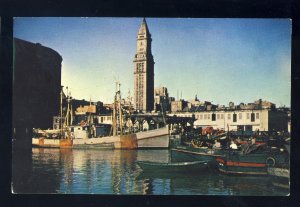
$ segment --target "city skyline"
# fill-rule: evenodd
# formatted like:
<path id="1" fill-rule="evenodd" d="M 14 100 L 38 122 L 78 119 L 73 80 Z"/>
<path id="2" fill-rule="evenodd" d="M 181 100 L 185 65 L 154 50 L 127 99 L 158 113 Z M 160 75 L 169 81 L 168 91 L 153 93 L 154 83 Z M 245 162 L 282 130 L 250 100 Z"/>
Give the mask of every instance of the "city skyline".
<path id="1" fill-rule="evenodd" d="M 201 101 L 211 101 L 215 104 L 227 105 L 232 100 L 235 104 L 252 102 L 261 98 L 272 102 L 279 106 L 290 106 L 291 76 L 291 21 L 287 19 L 214 19 L 146 18 L 152 38 L 152 51 L 155 63 L 154 68 L 154 87 L 167 86 L 170 96 L 177 97 L 178 92 L 186 100 L 193 99 L 196 94 Z M 105 102 L 112 103 L 116 80 L 121 81 L 122 97 L 127 98 L 129 88 L 133 97 L 133 60 L 136 48 L 136 36 L 143 18 L 23 18 L 15 18 L 14 25 L 14 37 L 41 44 L 58 52 L 63 57 L 62 70 L 62 85 L 68 86 L 74 98 Z"/>

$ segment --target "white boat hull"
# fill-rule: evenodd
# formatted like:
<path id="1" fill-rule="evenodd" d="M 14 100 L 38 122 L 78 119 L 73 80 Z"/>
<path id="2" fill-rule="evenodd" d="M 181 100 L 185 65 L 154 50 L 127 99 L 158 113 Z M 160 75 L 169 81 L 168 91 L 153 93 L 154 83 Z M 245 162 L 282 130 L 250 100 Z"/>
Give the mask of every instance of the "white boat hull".
<path id="1" fill-rule="evenodd" d="M 152 130 L 141 132 L 136 133 L 138 145 L 138 148 L 168 148 L 169 146 L 169 134 L 168 127 L 163 127 L 165 128 L 161 128 L 154 130 Z"/>
<path id="2" fill-rule="evenodd" d="M 68 147 L 81 148 L 81 147 L 85 148 L 89 146 L 107 146 L 111 145 L 112 148 L 119 149 L 125 149 L 148 148 L 169 148 L 169 138 L 168 127 L 158 129 L 140 132 L 134 134 L 113 136 L 97 138 L 81 139 L 73 139 L 72 146 Z M 32 141 L 32 145 L 38 147 L 61 147 L 61 139 L 33 138 Z"/>

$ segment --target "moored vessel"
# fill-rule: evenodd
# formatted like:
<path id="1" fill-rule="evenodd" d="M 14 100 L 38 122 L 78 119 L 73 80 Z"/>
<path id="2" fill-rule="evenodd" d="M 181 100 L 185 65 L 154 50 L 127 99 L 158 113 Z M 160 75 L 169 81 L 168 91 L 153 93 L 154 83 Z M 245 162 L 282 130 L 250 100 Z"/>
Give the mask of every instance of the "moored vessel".
<path id="1" fill-rule="evenodd" d="M 156 162 L 138 161 L 137 163 L 143 171 L 156 171 L 162 172 L 160 171 L 169 172 L 186 172 L 197 171 L 202 170 L 207 168 L 207 164 L 209 164 L 205 161 L 201 161 L 183 162 L 172 162 L 164 163 Z"/>
<path id="2" fill-rule="evenodd" d="M 271 148 L 263 144 L 261 145 L 249 144 L 244 146 L 242 150 L 227 149 L 223 156 L 217 157 L 216 160 L 219 171 L 226 174 L 247 175 L 268 175 L 267 169 L 277 164 L 281 165 L 287 162 L 287 156 L 285 152 L 281 151 L 275 151 Z"/>
<path id="3" fill-rule="evenodd" d="M 88 124 L 83 126 L 70 126 L 69 123 L 72 123 L 71 109 L 70 104 L 70 100 L 68 97 L 68 109 L 64 123 L 62 123 L 62 108 L 61 106 L 60 130 L 37 130 L 37 136 L 32 139 L 32 145 L 35 147 L 52 147 L 57 148 L 62 147 L 85 148 L 100 148 L 123 149 L 133 149 L 148 148 L 152 149 L 163 148 L 168 148 L 170 140 L 168 124 L 163 127 L 151 130 L 137 132 L 125 131 L 123 127 L 123 119 L 121 103 L 120 84 L 118 83 L 114 100 L 113 115 L 113 123 L 111 128 L 112 136 L 94 137 L 89 137 L 89 129 L 92 127 Z M 62 90 L 61 92 L 61 104 L 62 102 Z M 81 129 L 75 132 L 75 129 Z"/>

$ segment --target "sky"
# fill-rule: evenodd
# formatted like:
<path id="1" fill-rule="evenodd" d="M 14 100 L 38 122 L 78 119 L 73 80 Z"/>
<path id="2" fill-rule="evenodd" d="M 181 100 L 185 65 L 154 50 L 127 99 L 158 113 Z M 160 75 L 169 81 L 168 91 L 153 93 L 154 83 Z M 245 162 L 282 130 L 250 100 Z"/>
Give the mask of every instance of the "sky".
<path id="1" fill-rule="evenodd" d="M 152 52 L 154 59 L 155 87 L 167 86 L 170 96 L 187 100 L 194 99 L 195 95 L 202 101 L 210 101 L 214 104 L 228 105 L 231 100 L 236 104 L 242 103 L 250 103 L 261 98 L 272 102 L 279 106 L 290 106 L 291 86 L 291 39 L 292 23 L 290 19 L 229 19 L 197 18 L 146 18 L 149 30 L 152 36 Z M 133 97 L 133 59 L 136 52 L 136 37 L 143 18 L 117 18 L 33 17 L 16 17 L 14 21 L 14 37 L 35 43 L 39 43 L 56 51 L 62 56 L 62 85 L 67 86 L 73 98 L 112 103 L 117 81 L 121 82 L 121 89 L 123 98 L 127 97 L 129 89 Z"/>

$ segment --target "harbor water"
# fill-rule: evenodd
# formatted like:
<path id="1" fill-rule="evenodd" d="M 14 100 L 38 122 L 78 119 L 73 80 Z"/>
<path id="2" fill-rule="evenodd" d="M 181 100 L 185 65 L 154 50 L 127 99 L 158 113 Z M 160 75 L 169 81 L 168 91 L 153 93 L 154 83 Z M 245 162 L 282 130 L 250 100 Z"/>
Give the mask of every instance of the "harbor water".
<path id="1" fill-rule="evenodd" d="M 198 172 L 174 173 L 170 172 L 164 173 L 160 173 L 153 171 L 145 172 L 138 166 L 137 161 L 153 161 L 165 163 L 169 161 L 170 154 L 170 150 L 123 150 L 101 149 L 61 149 L 39 148 L 33 148 L 28 155 L 18 152 L 13 152 L 12 192 L 17 193 L 42 193 L 75 194 L 112 194 L 167 195 L 223 195 L 256 196 L 285 196 L 289 194 L 289 190 L 280 188 L 275 186 L 271 177 L 265 176 L 233 176 L 221 174 L 216 170 L 209 168 Z"/>

